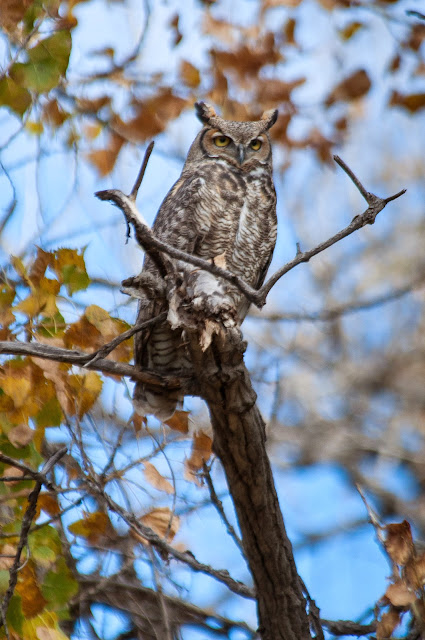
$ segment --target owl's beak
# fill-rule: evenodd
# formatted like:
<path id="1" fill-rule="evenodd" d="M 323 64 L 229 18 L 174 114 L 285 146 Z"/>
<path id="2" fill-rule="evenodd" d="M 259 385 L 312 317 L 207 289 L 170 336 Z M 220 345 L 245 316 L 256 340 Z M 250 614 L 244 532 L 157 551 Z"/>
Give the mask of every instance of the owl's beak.
<path id="1" fill-rule="evenodd" d="M 241 166 L 245 159 L 245 149 L 244 145 L 240 144 L 238 146 L 237 152 L 238 150 L 238 161 Z"/>

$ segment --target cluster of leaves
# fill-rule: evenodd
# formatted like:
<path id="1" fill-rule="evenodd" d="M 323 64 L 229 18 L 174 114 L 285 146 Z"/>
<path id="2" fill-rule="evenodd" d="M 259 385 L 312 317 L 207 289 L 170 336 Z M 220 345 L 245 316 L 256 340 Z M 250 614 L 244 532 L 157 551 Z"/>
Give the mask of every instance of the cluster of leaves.
<path id="1" fill-rule="evenodd" d="M 2 533 L 0 539 L 0 594 L 5 595 L 8 587 L 9 571 L 13 565 L 30 494 L 35 482 L 24 469 L 37 470 L 50 451 L 46 429 L 67 424 L 73 433 L 79 432 L 79 426 L 91 412 L 102 391 L 103 381 L 99 372 L 81 369 L 75 371 L 71 363 L 27 356 L 5 358 L 0 367 L 0 517 Z M 65 527 L 61 519 L 64 512 L 64 497 L 70 491 L 77 491 L 76 506 L 87 493 L 85 478 L 95 473 L 85 451 L 86 443 L 77 438 L 78 445 L 74 456 L 68 455 L 62 470 L 64 474 L 58 492 L 46 491 L 39 494 L 33 526 L 20 562 L 17 585 L 7 611 L 6 621 L 9 633 L 26 640 L 60 640 L 65 637 L 59 626 L 70 617 L 70 603 L 78 591 L 78 574 L 72 574 L 73 560 L 67 551 L 69 535 L 78 537 L 89 549 L 118 539 L 106 509 L 99 509 L 97 500 L 89 510 L 73 512 L 73 521 Z M 48 252 L 39 248 L 33 260 L 26 264 L 19 258 L 12 258 L 13 267 L 1 284 L 0 303 L 0 339 L 12 341 L 17 339 L 70 350 L 75 353 L 75 347 L 92 353 L 128 329 L 127 324 L 95 304 L 88 306 L 80 318 L 73 322 L 64 319 L 70 314 L 69 299 L 78 292 L 86 290 L 90 283 L 82 251 L 63 248 Z M 139 521 L 170 543 L 179 529 L 179 517 L 167 506 L 154 506 L 144 510 Z M 201 431 L 193 434 L 192 452 L 185 462 L 185 478 L 199 484 L 197 473 L 211 455 L 211 438 Z M 145 482 L 158 491 L 174 496 L 176 488 L 158 470 L 148 457 L 143 460 Z M 183 439 L 190 438 L 188 412 L 175 413 L 168 426 Z M 133 355 L 131 341 L 124 341 L 108 357 L 116 362 L 129 363 Z M 104 477 L 103 484 L 125 480 L 128 465 L 122 470 L 114 468 Z M 146 419 L 134 415 L 133 427 L 137 433 L 144 429 Z M 146 541 L 135 533 L 133 544 Z M 139 463 L 130 464 L 130 470 Z M 1 454 L 9 458 L 2 461 Z"/>
<path id="2" fill-rule="evenodd" d="M 369 70 L 361 67 L 351 71 L 327 91 L 320 105 L 326 112 L 327 125 L 326 132 L 314 122 L 306 136 L 294 137 L 288 132 L 291 122 L 303 112 L 293 95 L 294 89 L 310 81 L 306 75 L 289 81 L 282 80 L 282 69 L 306 53 L 298 35 L 299 13 L 302 1 L 259 1 L 257 20 L 248 27 L 215 16 L 208 2 L 204 10 L 202 31 L 213 43 L 207 53 L 206 62 L 201 68 L 179 55 L 179 49 L 188 37 L 181 28 L 180 14 L 175 14 L 168 25 L 173 35 L 172 48 L 181 62 L 172 83 L 168 72 L 148 74 L 140 88 L 132 70 L 140 53 L 143 35 L 137 49 L 118 65 L 113 46 L 95 52 L 105 63 L 107 69 L 84 79 L 84 96 L 80 85 L 65 77 L 71 50 L 71 32 L 78 24 L 74 11 L 78 2 L 61 3 L 57 0 L 27 2 L 8 0 L 0 18 L 14 43 L 9 67 L 3 72 L 0 82 L 0 104 L 9 107 L 18 117 L 29 119 L 31 112 L 38 115 L 27 125 L 33 133 L 42 133 L 45 127 L 63 132 L 67 145 L 74 146 L 84 141 L 89 146 L 87 157 L 103 177 L 111 172 L 125 144 L 143 142 L 164 131 L 168 125 L 197 100 L 202 99 L 218 104 L 225 117 L 236 119 L 255 119 L 266 109 L 279 107 L 279 121 L 272 131 L 273 138 L 290 149 L 311 148 L 322 162 L 331 162 L 331 147 L 341 142 L 349 127 L 352 114 L 344 106 L 357 101 L 368 93 L 372 84 Z M 388 73 L 394 76 L 393 89 L 387 105 L 414 112 L 425 107 L 425 93 L 403 93 L 397 87 L 398 74 L 408 63 L 410 52 L 418 53 L 425 36 L 425 26 L 420 22 L 406 25 L 406 37 L 394 45 L 393 57 L 388 60 Z M 367 13 L 354 19 L 350 17 L 345 26 L 334 33 L 343 47 L 368 27 Z M 112 94 L 119 84 L 128 87 L 128 104 L 117 111 Z M 352 10 L 350 3 L 329 1 L 320 3 L 327 12 Z M 283 24 L 277 19 L 275 30 L 270 28 L 272 15 L 281 8 L 291 12 Z M 94 85 L 103 79 L 105 89 L 94 98 L 87 98 L 87 87 Z M 423 62 L 410 71 L 411 77 L 424 75 Z M 103 131 L 107 133 L 107 142 L 92 148 Z M 379 9 L 385 13 L 393 3 L 381 0 Z M 243 102 L 235 97 L 243 93 Z M 146 85 L 151 88 L 146 96 Z"/>
<path id="3" fill-rule="evenodd" d="M 414 543 L 410 525 L 406 520 L 401 523 L 394 523 L 386 525 L 383 529 L 385 536 L 384 546 L 392 565 L 391 583 L 388 587 L 380 604 L 387 609 L 382 615 L 377 626 L 377 640 L 383 640 L 391 636 L 396 628 L 401 622 L 403 615 L 406 611 L 411 611 L 420 629 L 423 629 L 425 617 L 425 594 L 424 590 L 425 580 L 425 551 L 418 552 Z"/>

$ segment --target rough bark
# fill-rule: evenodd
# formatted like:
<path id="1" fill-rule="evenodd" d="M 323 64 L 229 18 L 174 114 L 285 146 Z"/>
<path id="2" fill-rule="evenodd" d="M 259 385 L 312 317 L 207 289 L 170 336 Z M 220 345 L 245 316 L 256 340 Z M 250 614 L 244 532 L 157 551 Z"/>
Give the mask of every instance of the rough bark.
<path id="1" fill-rule="evenodd" d="M 214 450 L 223 466 L 241 530 L 244 550 L 253 578 L 257 596 L 259 632 L 263 640 L 302 640 L 311 638 L 306 604 L 293 555 L 291 543 L 287 536 L 277 496 L 272 473 L 266 449 L 265 424 L 255 403 L 256 396 L 243 360 L 244 345 L 238 330 L 229 330 L 219 336 L 215 336 L 212 347 L 202 353 L 195 334 L 191 339 L 191 348 L 195 370 L 201 384 L 201 393 L 209 408 L 214 434 Z"/>

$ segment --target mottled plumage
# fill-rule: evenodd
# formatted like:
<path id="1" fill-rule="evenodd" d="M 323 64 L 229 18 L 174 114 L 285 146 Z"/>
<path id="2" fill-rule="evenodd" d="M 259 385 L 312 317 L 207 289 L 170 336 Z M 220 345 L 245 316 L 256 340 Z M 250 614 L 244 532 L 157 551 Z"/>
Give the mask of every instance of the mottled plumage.
<path id="1" fill-rule="evenodd" d="M 217 116 L 212 108 L 199 102 L 196 106 L 198 115 L 204 126 L 191 145 L 181 176 L 168 193 L 159 210 L 153 226 L 154 234 L 163 241 L 188 253 L 210 260 L 218 256 L 224 257 L 226 268 L 238 275 L 256 289 L 263 283 L 274 249 L 277 229 L 275 192 L 272 177 L 272 156 L 268 129 L 276 122 L 277 111 L 266 112 L 260 121 L 240 122 L 227 121 Z M 140 366 L 171 373 L 190 367 L 190 359 L 184 343 L 181 329 L 172 330 L 168 321 L 141 334 L 135 334 L 135 362 Z M 195 295 L 201 291 L 217 298 L 219 304 L 233 308 L 238 325 L 245 318 L 249 305 L 243 295 L 225 281 L 219 281 L 207 272 L 190 268 L 196 277 Z M 152 413 L 163 420 L 171 416 L 181 399 L 178 393 L 153 392 L 138 383 L 135 389 L 134 400 L 136 409 L 143 414 Z M 166 308 L 163 297 L 141 298 L 138 322 L 153 318 Z M 150 257 L 146 257 L 143 271 L 158 274 L 157 268 Z"/>

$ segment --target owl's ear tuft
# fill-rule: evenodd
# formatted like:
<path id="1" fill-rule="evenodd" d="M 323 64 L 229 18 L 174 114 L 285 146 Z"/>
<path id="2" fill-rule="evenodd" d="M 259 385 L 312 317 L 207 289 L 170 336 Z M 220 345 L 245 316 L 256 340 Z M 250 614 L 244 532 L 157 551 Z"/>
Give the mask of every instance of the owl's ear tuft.
<path id="1" fill-rule="evenodd" d="M 264 112 L 261 118 L 262 122 L 263 120 L 265 124 L 265 129 L 263 130 L 267 130 L 271 128 L 275 123 L 278 117 L 278 112 L 277 108 L 276 110 L 271 109 Z"/>
<path id="2" fill-rule="evenodd" d="M 213 107 L 204 102 L 198 102 L 194 104 L 197 116 L 200 121 L 205 124 L 209 124 L 210 120 L 217 115 Z"/>

